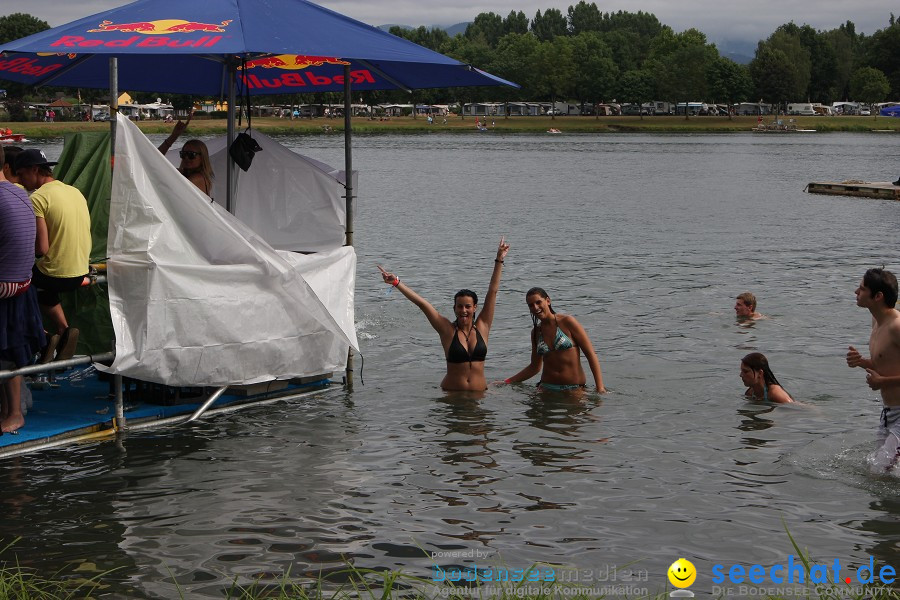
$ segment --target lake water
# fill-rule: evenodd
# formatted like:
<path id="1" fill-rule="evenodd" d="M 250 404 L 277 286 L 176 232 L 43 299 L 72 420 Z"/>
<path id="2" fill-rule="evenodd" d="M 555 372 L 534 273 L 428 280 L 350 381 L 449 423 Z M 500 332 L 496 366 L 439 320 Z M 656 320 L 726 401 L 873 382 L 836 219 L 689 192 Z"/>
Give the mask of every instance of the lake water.
<path id="1" fill-rule="evenodd" d="M 109 441 L 0 461 L 0 486 L 5 510 L 0 539 L 23 538 L 14 546 L 20 562 L 47 574 L 80 566 L 87 575 L 114 568 L 107 597 L 218 597 L 231 580 L 342 569 L 345 561 L 367 568 L 397 569 L 429 579 L 431 564 L 524 567 L 543 561 L 601 573 L 615 566 L 647 571 L 650 592 L 664 588 L 666 568 L 681 555 L 692 561 L 700 572 L 694 591 L 709 592 L 713 564 L 782 564 L 793 551 L 784 527 L 817 562 L 900 564 L 898 479 L 869 475 L 866 465 L 880 411 L 878 396 L 844 360 L 847 344 L 866 348 L 871 317 L 856 306 L 853 292 L 867 267 L 898 269 L 898 202 L 803 194 L 805 183 L 818 180 L 894 180 L 900 172 L 896 136 L 888 134 L 504 135 L 482 134 L 356 137 L 353 164 L 361 173 L 355 238 L 359 255 L 356 316 L 365 366 L 352 394 L 338 387 L 314 398 L 239 412 L 188 427 L 131 435 L 120 446 Z M 597 348 L 609 394 L 576 401 L 536 393 L 533 385 L 491 387 L 481 399 L 440 391 L 445 362 L 436 335 L 416 307 L 381 282 L 375 263 L 383 264 L 449 316 L 454 292 L 464 286 L 485 294 L 500 234 L 510 241 L 486 369 L 491 382 L 513 375 L 528 362 L 530 321 L 523 292 L 536 284 L 548 290 L 558 311 L 577 316 Z M 782 384 L 803 406 L 748 404 L 738 374 L 740 357 L 751 351 L 764 352 Z M 296 150 L 339 166 L 344 158 L 338 135 L 281 139 Z M 731 308 L 738 292 L 754 291 L 767 319 L 740 326 Z M 50 156 L 60 153 L 56 142 L 43 144 Z"/>

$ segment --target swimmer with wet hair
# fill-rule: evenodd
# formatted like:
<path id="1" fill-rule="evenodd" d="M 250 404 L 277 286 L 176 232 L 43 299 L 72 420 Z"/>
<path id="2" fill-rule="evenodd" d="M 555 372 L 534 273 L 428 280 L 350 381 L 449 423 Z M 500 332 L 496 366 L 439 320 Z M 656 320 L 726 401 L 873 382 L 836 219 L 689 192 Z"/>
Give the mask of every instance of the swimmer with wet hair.
<path id="1" fill-rule="evenodd" d="M 791 403 L 795 402 L 779 383 L 769 366 L 767 358 L 761 353 L 756 352 L 745 355 L 741 360 L 740 373 L 741 380 L 747 388 L 745 396 L 752 399 L 776 403 Z"/>

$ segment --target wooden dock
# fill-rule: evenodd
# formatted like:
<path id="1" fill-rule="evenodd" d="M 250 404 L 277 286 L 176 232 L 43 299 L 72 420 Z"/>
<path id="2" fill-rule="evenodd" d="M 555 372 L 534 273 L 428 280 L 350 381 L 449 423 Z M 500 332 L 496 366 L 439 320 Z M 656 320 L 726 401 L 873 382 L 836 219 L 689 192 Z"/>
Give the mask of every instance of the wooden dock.
<path id="1" fill-rule="evenodd" d="M 890 182 L 867 182 L 850 180 L 842 182 L 812 182 L 807 185 L 805 191 L 812 193 L 832 195 L 839 195 L 896 200 L 900 200 L 900 187 Z"/>

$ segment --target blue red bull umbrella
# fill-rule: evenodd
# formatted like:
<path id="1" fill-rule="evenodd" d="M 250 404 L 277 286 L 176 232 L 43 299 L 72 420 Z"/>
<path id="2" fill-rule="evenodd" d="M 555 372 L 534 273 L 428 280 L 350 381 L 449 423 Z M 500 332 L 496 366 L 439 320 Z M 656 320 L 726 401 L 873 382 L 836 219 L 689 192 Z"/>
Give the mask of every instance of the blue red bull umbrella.
<path id="1" fill-rule="evenodd" d="M 109 88 L 108 57 L 117 56 L 120 90 L 219 95 L 226 89 L 229 62 L 236 64 L 239 81 L 251 95 L 343 91 L 347 72 L 354 91 L 472 86 L 515 85 L 475 68 L 305 0 L 141 0 L 0 46 L 0 78 L 25 84 L 99 88 Z"/>

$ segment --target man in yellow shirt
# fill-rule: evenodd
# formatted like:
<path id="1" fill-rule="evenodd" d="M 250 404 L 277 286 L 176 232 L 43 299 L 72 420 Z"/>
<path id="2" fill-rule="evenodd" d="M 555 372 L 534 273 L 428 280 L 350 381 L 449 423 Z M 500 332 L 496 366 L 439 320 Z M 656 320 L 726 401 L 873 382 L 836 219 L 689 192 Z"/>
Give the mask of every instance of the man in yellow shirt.
<path id="1" fill-rule="evenodd" d="M 21 184 L 31 193 L 31 200 L 36 219 L 35 253 L 38 257 L 32 272 L 32 284 L 38 289 L 38 299 L 42 310 L 56 327 L 58 349 L 56 359 L 70 358 L 74 353 L 79 331 L 69 326 L 59 300 L 58 293 L 77 289 L 81 286 L 89 270 L 89 258 L 91 247 L 90 216 L 86 200 L 78 189 L 53 178 L 51 167 L 58 163 L 48 161 L 42 151 L 35 149 L 26 149 L 20 153 L 16 160 L 16 171 Z M 52 353 L 53 340 L 52 336 L 49 345 Z M 53 357 L 43 357 L 47 361 Z"/>

